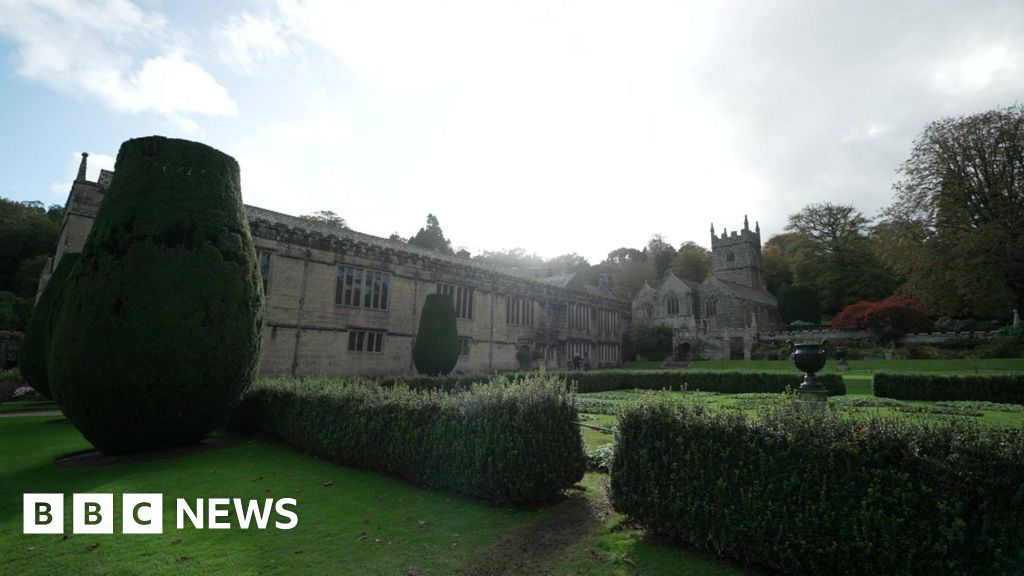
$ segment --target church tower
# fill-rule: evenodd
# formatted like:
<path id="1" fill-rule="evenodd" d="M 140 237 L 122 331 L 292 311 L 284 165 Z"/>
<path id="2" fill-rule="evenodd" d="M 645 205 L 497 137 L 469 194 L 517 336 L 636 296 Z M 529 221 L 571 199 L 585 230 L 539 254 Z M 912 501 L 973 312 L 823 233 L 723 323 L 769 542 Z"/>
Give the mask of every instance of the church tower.
<path id="1" fill-rule="evenodd" d="M 724 229 L 720 237 L 716 237 L 713 224 L 711 228 L 712 256 L 712 275 L 722 280 L 760 290 L 766 290 L 762 259 L 759 223 L 755 223 L 755 230 L 750 230 L 747 218 L 745 215 L 743 228 L 740 232 L 734 231 L 730 234 Z"/>

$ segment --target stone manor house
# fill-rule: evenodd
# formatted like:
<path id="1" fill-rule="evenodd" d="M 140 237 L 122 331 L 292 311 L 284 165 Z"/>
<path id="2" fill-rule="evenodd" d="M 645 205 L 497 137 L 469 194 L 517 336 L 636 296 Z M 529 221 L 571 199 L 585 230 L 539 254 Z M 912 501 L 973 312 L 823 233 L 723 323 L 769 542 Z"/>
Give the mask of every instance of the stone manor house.
<path id="1" fill-rule="evenodd" d="M 759 329 L 773 329 L 777 323 L 776 299 L 764 290 L 759 231 L 713 237 L 714 272 L 700 285 L 669 276 L 655 288 L 646 285 L 632 304 L 616 295 L 603 277 L 598 286 L 586 285 L 579 276 L 541 277 L 357 232 L 347 228 L 245 206 L 266 294 L 267 322 L 264 333 L 260 376 L 278 376 L 415 374 L 412 349 L 423 301 L 428 293 L 450 294 L 456 309 L 461 354 L 455 370 L 468 373 L 513 370 L 520 367 L 516 354 L 524 346 L 530 351 L 532 365 L 555 369 L 567 368 L 575 356 L 588 357 L 592 367 L 621 365 L 621 338 L 632 317 L 644 317 L 673 326 L 677 357 L 746 358 Z M 64 253 L 81 251 L 114 173 L 102 170 L 96 182 L 86 180 L 86 153 L 68 197 L 57 250 L 40 277 L 40 293 Z"/>
<path id="2" fill-rule="evenodd" d="M 411 351 L 425 295 L 437 292 L 448 294 L 454 299 L 461 354 L 455 371 L 488 372 L 518 369 L 517 352 L 523 345 L 529 348 L 534 366 L 542 365 L 550 369 L 566 368 L 574 356 L 588 356 L 593 367 L 620 365 L 622 335 L 630 320 L 629 302 L 617 297 L 606 285 L 594 287 L 558 278 L 552 281 L 362 233 L 330 224 L 316 222 L 251 206 L 245 206 L 265 288 L 267 313 L 260 376 L 415 374 Z M 40 278 L 40 291 L 64 253 L 81 251 L 114 173 L 102 170 L 96 182 L 87 181 L 85 153 L 68 198 L 57 251 Z"/>

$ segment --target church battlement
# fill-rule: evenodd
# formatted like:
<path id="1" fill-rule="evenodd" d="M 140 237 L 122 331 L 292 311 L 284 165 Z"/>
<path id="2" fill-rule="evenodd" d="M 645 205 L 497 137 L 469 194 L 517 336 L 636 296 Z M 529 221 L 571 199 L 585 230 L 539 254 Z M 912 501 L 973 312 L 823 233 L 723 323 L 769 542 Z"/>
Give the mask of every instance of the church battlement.
<path id="1" fill-rule="evenodd" d="M 712 274 L 721 279 L 759 290 L 765 290 L 765 284 L 761 251 L 761 239 L 759 223 L 755 222 L 755 230 L 750 230 L 748 218 L 744 216 L 743 228 L 738 231 L 734 230 L 730 233 L 724 228 L 720 237 L 716 236 L 713 223 L 711 227 L 712 261 Z"/>
<path id="2" fill-rule="evenodd" d="M 730 232 L 724 228 L 720 236 L 716 236 L 714 225 L 711 226 L 711 238 L 712 248 L 719 246 L 727 246 L 734 245 L 745 242 L 752 242 L 759 246 L 761 245 L 761 240 L 759 223 L 755 222 L 755 230 L 749 229 L 749 221 L 745 215 L 743 229 L 738 231 L 734 230 Z"/>

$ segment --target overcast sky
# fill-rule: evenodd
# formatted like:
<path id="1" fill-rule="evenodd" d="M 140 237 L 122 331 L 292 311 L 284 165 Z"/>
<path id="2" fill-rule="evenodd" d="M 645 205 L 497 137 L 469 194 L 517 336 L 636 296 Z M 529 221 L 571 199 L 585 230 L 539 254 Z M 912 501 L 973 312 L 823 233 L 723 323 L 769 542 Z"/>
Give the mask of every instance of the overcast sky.
<path id="1" fill-rule="evenodd" d="M 615 247 L 641 247 L 654 232 L 676 245 L 689 239 L 707 246 L 709 227 L 738 229 L 745 214 L 761 223 L 764 239 L 783 230 L 787 215 L 814 201 L 850 202 L 870 216 L 889 203 L 897 169 L 926 123 L 945 116 L 967 114 L 1020 101 L 1024 82 L 1024 2 L 769 1 L 715 2 L 385 1 L 288 0 L 255 2 L 84 0 L 0 0 L 0 124 L 3 128 L 0 197 L 63 204 L 81 152 L 90 151 L 90 177 L 112 165 L 120 142 L 152 133 L 203 141 L 239 159 L 246 203 L 293 214 L 331 209 L 357 230 L 371 234 L 411 236 L 432 211 L 453 243 L 474 252 L 520 247 L 547 257 L 577 251 L 596 263 Z"/>

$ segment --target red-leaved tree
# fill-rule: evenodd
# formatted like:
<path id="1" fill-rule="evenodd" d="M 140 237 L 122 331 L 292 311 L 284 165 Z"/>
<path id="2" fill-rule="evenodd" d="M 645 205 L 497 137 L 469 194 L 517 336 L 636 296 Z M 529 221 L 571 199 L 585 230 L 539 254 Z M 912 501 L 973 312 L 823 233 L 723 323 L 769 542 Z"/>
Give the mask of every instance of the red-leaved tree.
<path id="1" fill-rule="evenodd" d="M 933 325 L 918 301 L 910 298 L 892 296 L 883 300 L 871 302 L 861 301 L 845 307 L 837 313 L 832 322 L 832 328 L 839 330 L 868 330 L 877 336 L 886 340 L 896 340 L 908 333 L 932 331 Z"/>

